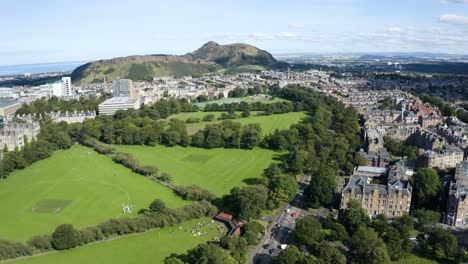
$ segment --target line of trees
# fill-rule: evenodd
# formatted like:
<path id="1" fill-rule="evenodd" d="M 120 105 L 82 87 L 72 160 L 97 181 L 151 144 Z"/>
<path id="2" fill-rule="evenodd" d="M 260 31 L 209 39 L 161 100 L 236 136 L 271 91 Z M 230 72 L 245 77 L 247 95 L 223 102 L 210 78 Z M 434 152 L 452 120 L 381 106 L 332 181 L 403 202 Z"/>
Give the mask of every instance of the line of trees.
<path id="1" fill-rule="evenodd" d="M 154 228 L 160 228 L 176 224 L 190 220 L 213 215 L 217 213 L 217 208 L 206 201 L 199 201 L 183 207 L 174 209 L 166 207 L 163 201 L 157 199 L 149 205 L 148 209 L 144 209 L 139 212 L 138 216 L 128 218 L 116 219 L 111 219 L 96 226 L 81 229 L 77 229 L 70 224 L 65 224 L 59 225 L 51 235 L 41 235 L 32 237 L 26 244 L 7 241 L 4 240 L 0 241 L 0 260 L 4 260 L 14 258 L 31 255 L 52 250 L 64 250 L 110 238 L 135 233 L 142 233 Z"/>
<path id="2" fill-rule="evenodd" d="M 307 105 L 301 102 L 297 102 L 285 101 L 281 102 L 269 103 L 258 102 L 250 103 L 243 101 L 239 103 L 221 104 L 214 103 L 206 105 L 203 110 L 205 112 L 213 112 L 226 111 L 230 112 L 250 110 L 248 111 L 261 111 L 262 116 L 263 115 L 278 114 L 292 112 L 298 112 L 307 110 Z"/>

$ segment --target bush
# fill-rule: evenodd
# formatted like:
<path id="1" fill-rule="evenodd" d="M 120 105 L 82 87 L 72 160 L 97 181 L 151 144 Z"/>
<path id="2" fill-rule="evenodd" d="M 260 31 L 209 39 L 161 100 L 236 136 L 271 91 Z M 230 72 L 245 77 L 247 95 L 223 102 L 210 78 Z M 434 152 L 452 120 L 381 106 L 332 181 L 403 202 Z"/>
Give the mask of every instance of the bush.
<path id="1" fill-rule="evenodd" d="M 55 249 L 60 250 L 69 249 L 74 247 L 80 244 L 81 243 L 80 238 L 81 237 L 79 232 L 70 224 L 63 224 L 59 226 L 58 226 L 52 235 L 51 243 Z"/>
<path id="2" fill-rule="evenodd" d="M 134 172 L 135 172 L 144 176 L 151 176 L 156 174 L 158 170 L 158 168 L 154 166 L 150 165 L 139 165 L 135 167 Z"/>
<path id="3" fill-rule="evenodd" d="M 259 238 L 260 233 L 264 230 L 264 228 L 260 223 L 253 221 L 242 226 L 242 236 L 245 237 L 249 245 L 257 245 L 260 240 L 260 236 Z"/>
<path id="4" fill-rule="evenodd" d="M 172 177 L 167 173 L 163 172 L 158 178 L 160 180 L 166 182 L 170 182 L 172 181 Z"/>
<path id="5" fill-rule="evenodd" d="M 39 250 L 43 252 L 48 250 L 52 249 L 51 236 L 49 235 L 39 235 L 31 238 L 27 243 L 29 245 L 34 248 Z"/>
<path id="6" fill-rule="evenodd" d="M 205 115 L 202 120 L 206 122 L 213 121 L 215 119 L 215 115 L 213 114 L 207 114 L 209 115 Z"/>
<path id="7" fill-rule="evenodd" d="M 152 212 L 161 213 L 166 211 L 166 207 L 165 202 L 159 199 L 156 199 L 150 204 L 149 209 Z"/>
<path id="8" fill-rule="evenodd" d="M 4 240 L 0 240 L 0 260 L 4 260 L 14 258 L 31 255 L 32 254 L 32 250 L 29 246 L 19 243 L 12 242 Z"/>
<path id="9" fill-rule="evenodd" d="M 190 119 L 189 117 L 186 121 L 186 123 L 199 123 L 201 121 L 200 118 L 192 117 Z"/>
<path id="10" fill-rule="evenodd" d="M 178 186 L 176 190 L 177 194 L 181 196 L 183 199 L 188 200 L 202 201 L 203 200 L 210 201 L 216 199 L 216 195 L 210 192 L 195 185 L 188 185 L 184 186 Z"/>

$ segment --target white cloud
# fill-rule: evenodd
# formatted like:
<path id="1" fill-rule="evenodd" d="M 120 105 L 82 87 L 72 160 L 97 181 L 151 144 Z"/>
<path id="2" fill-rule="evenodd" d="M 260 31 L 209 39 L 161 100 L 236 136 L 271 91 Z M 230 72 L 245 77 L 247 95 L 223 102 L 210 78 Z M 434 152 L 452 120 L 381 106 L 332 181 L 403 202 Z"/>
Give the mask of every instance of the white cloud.
<path id="1" fill-rule="evenodd" d="M 389 26 L 385 28 L 384 31 L 391 34 L 401 34 L 406 32 L 406 29 L 402 27 L 398 26 Z"/>
<path id="2" fill-rule="evenodd" d="M 304 28 L 304 24 L 300 23 L 290 23 L 288 26 L 289 29 L 300 29 Z"/>
<path id="3" fill-rule="evenodd" d="M 294 33 L 290 32 L 282 32 L 277 34 L 276 33 L 276 37 L 282 39 L 280 38 L 287 39 L 292 39 L 297 37 L 298 36 Z"/>
<path id="4" fill-rule="evenodd" d="M 468 25 L 468 17 L 454 14 L 444 14 L 439 17 L 439 21 L 444 23 L 458 25 Z"/>
<path id="5" fill-rule="evenodd" d="M 468 0 L 442 0 L 441 3 L 446 4 L 451 4 L 449 3 L 458 4 L 468 4 Z"/>
<path id="6" fill-rule="evenodd" d="M 262 33 L 239 34 L 237 33 L 226 33 L 206 36 L 206 40 L 214 40 L 222 43 L 243 42 L 261 46 L 276 45 L 279 41 L 286 42 L 293 47 L 301 47 L 311 52 L 317 51 L 318 52 L 350 52 L 404 51 L 411 52 L 418 51 L 447 53 L 468 54 L 468 28 L 464 27 L 453 29 L 439 28 L 441 27 L 418 28 L 410 26 L 392 25 L 388 25 L 380 30 L 368 32 L 358 32 L 324 33 L 314 32 L 306 33 L 294 32 Z"/>

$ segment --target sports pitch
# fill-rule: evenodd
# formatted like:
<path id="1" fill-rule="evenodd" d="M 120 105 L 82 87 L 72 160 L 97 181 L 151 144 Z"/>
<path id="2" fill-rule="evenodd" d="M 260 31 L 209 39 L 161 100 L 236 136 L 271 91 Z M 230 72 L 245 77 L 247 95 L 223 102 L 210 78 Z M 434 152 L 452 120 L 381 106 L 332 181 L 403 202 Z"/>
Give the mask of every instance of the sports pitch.
<path id="1" fill-rule="evenodd" d="M 139 263 L 162 263 L 165 258 L 173 253 L 177 254 L 181 254 L 201 243 L 211 240 L 215 237 L 220 237 L 216 222 L 212 225 L 209 218 L 203 218 L 186 222 L 180 225 L 183 229 L 181 230 L 176 226 L 150 230 L 149 232 L 117 238 L 112 240 L 100 242 L 68 250 L 16 260 L 7 263 L 22 264 L 38 264 L 61 263 L 73 264 L 92 263 L 109 263 L 116 264 Z M 203 236 L 197 236 L 185 230 L 201 222 L 209 223 L 204 227 L 198 229 L 203 232 Z"/>
<path id="2" fill-rule="evenodd" d="M 269 150 L 256 148 L 252 150 L 230 149 L 207 149 L 188 147 L 170 147 L 158 146 L 154 147 L 144 146 L 114 146 L 120 151 L 131 153 L 139 160 L 141 164 L 149 164 L 157 166 L 161 172 L 169 173 L 173 179 L 173 183 L 177 185 L 187 185 L 192 184 L 197 185 L 210 191 L 219 196 L 226 194 L 234 187 L 244 185 L 244 180 L 249 179 L 260 178 L 264 170 L 273 160 L 278 153 Z"/>
<path id="3" fill-rule="evenodd" d="M 133 172 L 123 166 L 116 164 L 107 157 L 99 154 L 88 148 L 77 145 L 70 149 L 54 153 L 52 157 L 38 162 L 25 169 L 11 174 L 7 180 L 0 180 L 0 199 L 2 203 L 0 215 L 0 238 L 15 241 L 25 241 L 35 235 L 52 233 L 56 226 L 69 222 L 79 228 L 95 225 L 112 218 L 120 218 L 129 214 L 122 214 L 122 204 L 130 203 L 136 205 L 131 215 L 135 215 L 139 209 L 147 207 L 156 198 L 161 198 L 169 207 L 179 207 L 188 203 L 174 195 L 172 191 L 165 187 Z"/>

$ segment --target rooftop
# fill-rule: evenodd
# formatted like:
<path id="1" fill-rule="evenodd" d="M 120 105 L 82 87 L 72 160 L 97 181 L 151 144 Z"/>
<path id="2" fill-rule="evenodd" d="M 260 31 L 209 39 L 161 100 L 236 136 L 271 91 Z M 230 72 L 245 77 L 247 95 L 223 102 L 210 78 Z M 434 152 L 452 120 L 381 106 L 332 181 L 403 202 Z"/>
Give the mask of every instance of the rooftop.
<path id="1" fill-rule="evenodd" d="M 99 105 L 103 105 L 114 104 L 112 105 L 119 104 L 134 104 L 139 99 L 133 99 L 129 97 L 115 97 L 108 99 Z"/>
<path id="2" fill-rule="evenodd" d="M 13 100 L 9 101 L 0 101 L 0 108 L 1 108 L 7 107 L 18 103 L 20 102 L 16 100 Z"/>
<path id="3" fill-rule="evenodd" d="M 358 172 L 381 174 L 383 174 L 387 173 L 388 169 L 388 168 L 375 167 L 367 166 L 358 166 L 356 170 Z"/>

